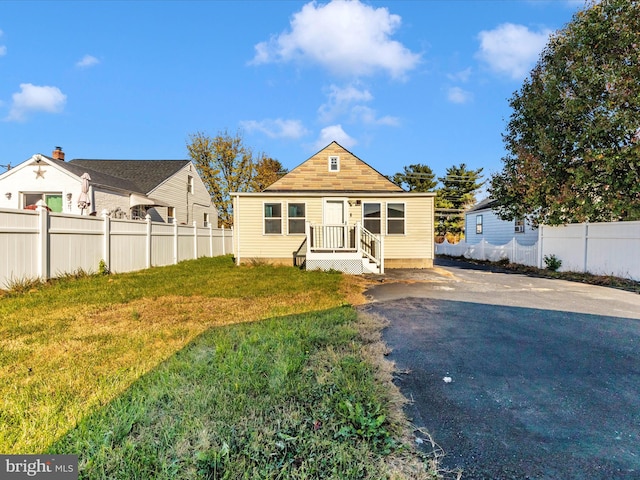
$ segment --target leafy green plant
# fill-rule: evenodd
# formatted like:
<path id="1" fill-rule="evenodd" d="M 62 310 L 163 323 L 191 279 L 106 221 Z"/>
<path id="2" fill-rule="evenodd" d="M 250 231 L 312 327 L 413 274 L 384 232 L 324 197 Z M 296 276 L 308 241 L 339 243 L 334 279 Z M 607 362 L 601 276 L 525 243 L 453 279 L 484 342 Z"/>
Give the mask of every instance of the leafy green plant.
<path id="1" fill-rule="evenodd" d="M 229 455 L 230 449 L 227 442 L 223 442 L 221 449 L 211 449 L 198 452 L 195 457 L 198 470 L 198 474 L 202 475 L 206 478 L 218 479 L 223 477 L 225 470 L 228 466 L 229 462 Z"/>
<path id="2" fill-rule="evenodd" d="M 348 399 L 340 402 L 338 406 L 338 410 L 345 422 L 336 435 L 336 437 L 349 438 L 360 438 L 370 443 L 375 451 L 384 454 L 390 454 L 396 444 L 389 432 L 385 427 L 386 417 L 382 411 L 382 407 L 378 404 L 368 404 L 366 408 L 359 402 L 353 403 Z"/>
<path id="3" fill-rule="evenodd" d="M 109 275 L 110 273 L 109 267 L 106 262 L 102 259 L 101 259 L 99 263 L 98 269 L 98 273 L 102 275 Z"/>
<path id="4" fill-rule="evenodd" d="M 546 269 L 554 272 L 558 271 L 562 264 L 562 262 L 556 255 L 552 254 L 550 255 L 545 255 L 543 258 L 544 261 L 546 266 Z"/>

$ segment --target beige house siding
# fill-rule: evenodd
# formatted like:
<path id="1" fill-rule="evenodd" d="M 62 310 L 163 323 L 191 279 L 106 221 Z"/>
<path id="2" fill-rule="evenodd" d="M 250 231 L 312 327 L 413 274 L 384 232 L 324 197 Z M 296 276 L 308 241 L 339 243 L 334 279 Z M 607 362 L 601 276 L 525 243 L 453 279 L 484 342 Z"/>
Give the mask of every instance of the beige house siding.
<path id="1" fill-rule="evenodd" d="M 379 191 L 403 192 L 402 188 L 395 184 L 347 150 L 334 142 L 327 147 L 313 156 L 267 188 L 265 191 Z M 330 157 L 338 157 L 338 171 L 330 171 L 329 161 Z"/>
<path id="2" fill-rule="evenodd" d="M 338 193 L 294 194 L 289 195 L 272 193 L 254 194 L 237 194 L 234 198 L 234 253 L 238 262 L 244 263 L 254 260 L 291 265 L 293 261 L 293 252 L 297 250 L 305 239 L 305 234 L 288 234 L 287 223 L 287 203 L 304 203 L 306 207 L 306 220 L 314 224 L 323 224 L 323 205 L 327 198 L 348 200 L 347 215 L 347 224 L 362 223 L 363 203 L 381 203 L 381 232 L 384 238 L 385 262 L 388 268 L 427 268 L 433 265 L 434 252 L 433 248 L 433 220 L 434 198 L 432 194 L 418 195 L 404 192 L 404 194 L 356 195 L 349 196 Z M 405 233 L 396 235 L 386 233 L 387 218 L 386 207 L 388 203 L 405 203 Z M 282 207 L 282 234 L 264 234 L 264 203 L 280 203 Z"/>
<path id="3" fill-rule="evenodd" d="M 350 226 L 360 223 L 365 227 L 363 220 L 364 203 L 380 203 L 380 234 L 383 238 L 384 263 L 387 268 L 424 268 L 433 266 L 434 251 L 433 240 L 435 194 L 407 192 L 335 142 L 326 147 L 260 193 L 234 193 L 234 252 L 237 264 L 256 260 L 293 265 L 293 253 L 300 248 L 306 238 L 304 234 L 287 234 L 287 205 L 291 202 L 306 204 L 305 221 L 318 225 L 327 223 L 344 221 Z M 282 207 L 282 234 L 266 234 L 264 230 L 264 206 L 265 202 L 280 203 Z M 388 203 L 404 203 L 404 232 L 396 234 L 387 232 L 387 207 Z M 325 209 L 327 199 L 346 201 L 342 213 L 334 203 Z M 331 255 L 344 252 L 313 252 L 327 257 L 321 261 L 332 262 Z M 344 271 L 353 271 L 350 266 Z"/>

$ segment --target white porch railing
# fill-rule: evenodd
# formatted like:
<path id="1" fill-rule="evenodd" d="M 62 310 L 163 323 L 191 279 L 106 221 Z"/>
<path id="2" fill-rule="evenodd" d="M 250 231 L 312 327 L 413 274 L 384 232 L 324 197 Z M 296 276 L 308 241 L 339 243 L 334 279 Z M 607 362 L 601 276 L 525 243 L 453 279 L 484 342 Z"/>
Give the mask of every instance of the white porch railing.
<path id="1" fill-rule="evenodd" d="M 306 238 L 294 254 L 294 265 L 300 266 L 313 255 L 317 259 L 319 254 L 328 258 L 340 254 L 353 254 L 355 259 L 364 259 L 376 265 L 376 270 L 380 273 L 384 273 L 384 243 L 382 237 L 374 234 L 366 229 L 358 222 L 354 225 L 314 224 L 306 221 L 305 228 Z"/>

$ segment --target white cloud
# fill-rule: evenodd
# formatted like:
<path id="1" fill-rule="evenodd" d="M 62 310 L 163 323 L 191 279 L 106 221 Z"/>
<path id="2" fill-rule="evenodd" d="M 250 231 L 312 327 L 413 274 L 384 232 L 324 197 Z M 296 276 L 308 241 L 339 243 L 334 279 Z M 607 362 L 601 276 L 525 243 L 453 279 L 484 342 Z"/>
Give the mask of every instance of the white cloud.
<path id="1" fill-rule="evenodd" d="M 352 121 L 356 122 L 360 122 L 364 124 L 371 125 L 399 126 L 400 122 L 397 117 L 389 116 L 378 117 L 375 110 L 363 105 L 358 105 L 353 107 L 351 114 Z"/>
<path id="2" fill-rule="evenodd" d="M 362 3 L 358 0 L 351 1 L 335 0 L 327 4 L 309 3 L 294 15 L 290 23 L 290 32 L 285 32 L 255 46 L 256 54 L 251 63 L 256 64 L 296 61 L 318 64 L 335 74 L 343 76 L 359 76 L 370 75 L 378 71 L 388 72 L 393 78 L 402 78 L 420 62 L 420 55 L 412 52 L 399 42 L 390 39 L 401 24 L 401 16 L 390 14 L 387 8 L 376 8 Z"/>
<path id="3" fill-rule="evenodd" d="M 257 131 L 263 133 L 271 138 L 286 138 L 297 139 L 307 134 L 309 132 L 304 127 L 301 121 L 297 120 L 273 119 L 267 119 L 260 121 L 251 120 L 247 121 L 241 121 L 240 123 L 243 128 L 249 132 Z"/>
<path id="4" fill-rule="evenodd" d="M 6 120 L 13 121 L 21 121 L 25 120 L 29 113 L 39 111 L 51 113 L 61 113 L 66 102 L 67 96 L 60 91 L 57 87 L 47 86 L 38 86 L 28 83 L 20 85 L 21 91 L 12 95 L 12 102 L 9 114 Z"/>
<path id="5" fill-rule="evenodd" d="M 76 63 L 76 67 L 82 68 L 86 68 L 91 67 L 100 63 L 100 62 L 96 57 L 86 54 L 82 59 L 77 62 Z"/>
<path id="6" fill-rule="evenodd" d="M 552 31 L 547 29 L 535 32 L 522 25 L 505 23 L 490 31 L 482 31 L 478 36 L 480 43 L 480 49 L 475 56 L 487 64 L 491 69 L 499 74 L 506 75 L 515 80 L 522 80 L 528 73 L 546 44 Z"/>
<path id="7" fill-rule="evenodd" d="M 371 101 L 373 98 L 372 94 L 366 89 L 359 89 L 353 85 L 342 87 L 331 85 L 328 90 L 327 95 L 328 99 L 327 103 L 321 105 L 318 110 L 321 122 L 330 122 L 341 115 L 348 113 L 354 103 L 363 103 Z"/>
<path id="8" fill-rule="evenodd" d="M 356 145 L 357 141 L 346 133 L 343 129 L 341 125 L 332 125 L 322 129 L 319 136 L 314 145 L 315 150 L 319 150 L 327 146 L 333 141 L 335 141 L 345 148 L 349 149 Z"/>
<path id="9" fill-rule="evenodd" d="M 457 81 L 465 83 L 468 81 L 472 73 L 472 69 L 473 68 L 469 67 L 467 69 L 457 72 L 451 74 L 447 74 L 447 78 L 448 78 L 453 81 Z"/>
<path id="10" fill-rule="evenodd" d="M 459 87 L 453 87 L 448 89 L 447 96 L 449 101 L 453 103 L 459 104 L 463 104 L 467 103 L 473 99 L 471 92 L 466 91 Z"/>
<path id="11" fill-rule="evenodd" d="M 373 100 L 373 96 L 369 90 L 360 88 L 353 84 L 344 87 L 340 87 L 335 85 L 330 86 L 327 93 L 328 101 L 318 109 L 319 117 L 320 122 L 325 123 L 333 122 L 338 118 L 344 116 L 348 117 L 349 121 L 355 123 L 360 123 L 372 125 L 379 125 L 398 126 L 399 120 L 395 117 L 389 116 L 377 117 L 375 110 L 363 104 Z"/>

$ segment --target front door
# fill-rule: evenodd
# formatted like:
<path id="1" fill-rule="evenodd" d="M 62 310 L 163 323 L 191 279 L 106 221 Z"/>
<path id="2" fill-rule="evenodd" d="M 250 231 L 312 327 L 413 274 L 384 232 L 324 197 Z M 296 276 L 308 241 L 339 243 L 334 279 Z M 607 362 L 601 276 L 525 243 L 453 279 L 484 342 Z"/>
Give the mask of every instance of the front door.
<path id="1" fill-rule="evenodd" d="M 347 229 L 345 219 L 345 201 L 332 199 L 325 201 L 324 207 L 323 224 L 323 243 L 325 248 L 344 248 Z"/>

